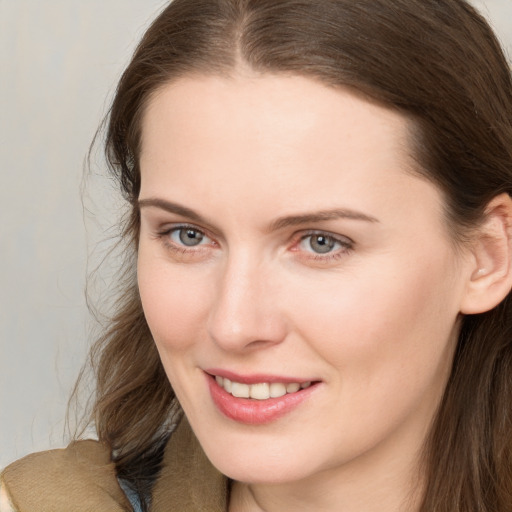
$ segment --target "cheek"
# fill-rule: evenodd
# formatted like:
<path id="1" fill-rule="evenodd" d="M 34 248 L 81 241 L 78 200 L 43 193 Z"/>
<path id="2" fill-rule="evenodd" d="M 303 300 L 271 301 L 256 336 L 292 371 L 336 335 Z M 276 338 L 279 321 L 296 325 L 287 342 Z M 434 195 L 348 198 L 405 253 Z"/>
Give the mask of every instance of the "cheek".
<path id="1" fill-rule="evenodd" d="M 196 276 L 192 273 L 185 272 L 183 268 L 171 265 L 163 259 L 145 257 L 144 250 L 139 253 L 138 268 L 138 282 L 140 295 L 145 316 L 159 351 L 179 351 L 188 348 L 196 338 L 195 333 L 207 315 L 209 299 L 207 295 L 207 287 L 203 286 L 202 276 Z"/>
<path id="2" fill-rule="evenodd" d="M 302 298 L 302 308 L 298 298 L 295 304 L 295 317 L 300 326 L 302 339 L 306 339 L 315 352 L 328 366 L 328 383 L 336 392 L 332 409 L 337 411 L 332 419 L 339 429 L 356 446 L 369 446 L 387 431 L 391 431 L 405 422 L 407 418 L 417 418 L 419 426 L 428 424 L 443 392 L 450 371 L 455 339 L 457 312 L 455 296 L 441 264 L 438 273 L 407 271 L 401 266 L 381 264 L 378 274 L 368 271 L 343 280 L 343 286 L 336 286 Z"/>
<path id="3" fill-rule="evenodd" d="M 309 340 L 321 357 L 338 369 L 345 378 L 351 375 L 367 382 L 387 379 L 415 378 L 415 374 L 430 373 L 435 371 L 449 343 L 458 315 L 456 284 L 449 266 L 440 258 L 428 266 L 407 268 L 402 261 L 382 261 L 365 271 L 347 275 L 337 283 L 328 284 L 313 294 L 301 298 L 297 296 L 292 308 L 302 330 L 302 337 Z"/>

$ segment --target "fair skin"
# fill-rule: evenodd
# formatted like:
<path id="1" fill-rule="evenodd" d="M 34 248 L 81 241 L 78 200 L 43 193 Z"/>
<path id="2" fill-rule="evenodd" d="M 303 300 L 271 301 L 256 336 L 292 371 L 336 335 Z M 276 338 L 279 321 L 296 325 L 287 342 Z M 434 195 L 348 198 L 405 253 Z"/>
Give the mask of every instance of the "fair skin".
<path id="1" fill-rule="evenodd" d="M 415 510 L 421 488 L 419 454 L 448 378 L 462 311 L 481 308 L 475 301 L 479 291 L 472 285 L 481 259 L 488 263 L 478 276 L 480 282 L 493 264 L 487 253 L 455 248 L 443 214 L 442 196 L 434 185 L 413 174 L 407 120 L 397 113 L 368 102 L 344 90 L 329 88 L 307 78 L 240 73 L 230 78 L 194 75 L 165 86 L 153 97 L 144 116 L 141 161 L 141 221 L 138 266 L 139 287 L 145 314 L 167 375 L 207 456 L 222 473 L 233 479 L 230 512 L 346 511 L 359 512 Z M 220 409 L 212 397 L 213 376 L 227 371 L 241 378 L 314 383 L 304 391 L 304 399 L 281 415 L 252 423 Z"/>

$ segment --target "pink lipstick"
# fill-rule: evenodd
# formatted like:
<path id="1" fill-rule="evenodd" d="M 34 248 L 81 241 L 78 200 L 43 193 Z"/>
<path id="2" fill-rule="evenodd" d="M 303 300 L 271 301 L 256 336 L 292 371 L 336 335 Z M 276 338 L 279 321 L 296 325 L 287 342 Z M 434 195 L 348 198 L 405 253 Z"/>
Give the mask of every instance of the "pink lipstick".
<path id="1" fill-rule="evenodd" d="M 276 420 L 295 409 L 314 393 L 319 383 L 318 381 L 305 381 L 284 377 L 260 375 L 242 376 L 222 370 L 208 370 L 205 374 L 213 402 L 222 414 L 235 421 L 250 425 L 258 425 L 272 422 Z"/>

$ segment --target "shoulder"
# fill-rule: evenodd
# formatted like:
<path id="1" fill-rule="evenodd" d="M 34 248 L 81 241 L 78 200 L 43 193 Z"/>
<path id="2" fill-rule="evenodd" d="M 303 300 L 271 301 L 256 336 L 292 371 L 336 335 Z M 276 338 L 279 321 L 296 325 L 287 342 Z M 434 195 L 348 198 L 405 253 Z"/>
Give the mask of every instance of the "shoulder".
<path id="1" fill-rule="evenodd" d="M 119 512 L 131 510 L 130 504 L 117 481 L 114 464 L 110 461 L 110 451 L 106 446 L 96 441 L 88 440 L 74 442 L 64 449 L 35 453 L 17 461 L 6 468 L 2 473 L 0 479 L 0 512 L 62 512 L 71 510 L 83 512 L 90 511 L 100 512 L 105 511 Z"/>

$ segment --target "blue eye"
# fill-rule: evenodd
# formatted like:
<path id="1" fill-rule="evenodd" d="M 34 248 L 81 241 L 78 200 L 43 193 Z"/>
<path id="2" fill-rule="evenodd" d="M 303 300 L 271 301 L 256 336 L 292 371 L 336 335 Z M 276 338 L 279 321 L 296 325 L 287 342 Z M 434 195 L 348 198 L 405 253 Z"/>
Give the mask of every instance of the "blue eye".
<path id="1" fill-rule="evenodd" d="M 192 247 L 200 245 L 205 239 L 209 240 L 204 233 L 197 229 L 190 227 L 183 227 L 174 229 L 170 234 L 170 237 L 173 242 L 179 245 L 183 245 L 187 247 Z"/>

